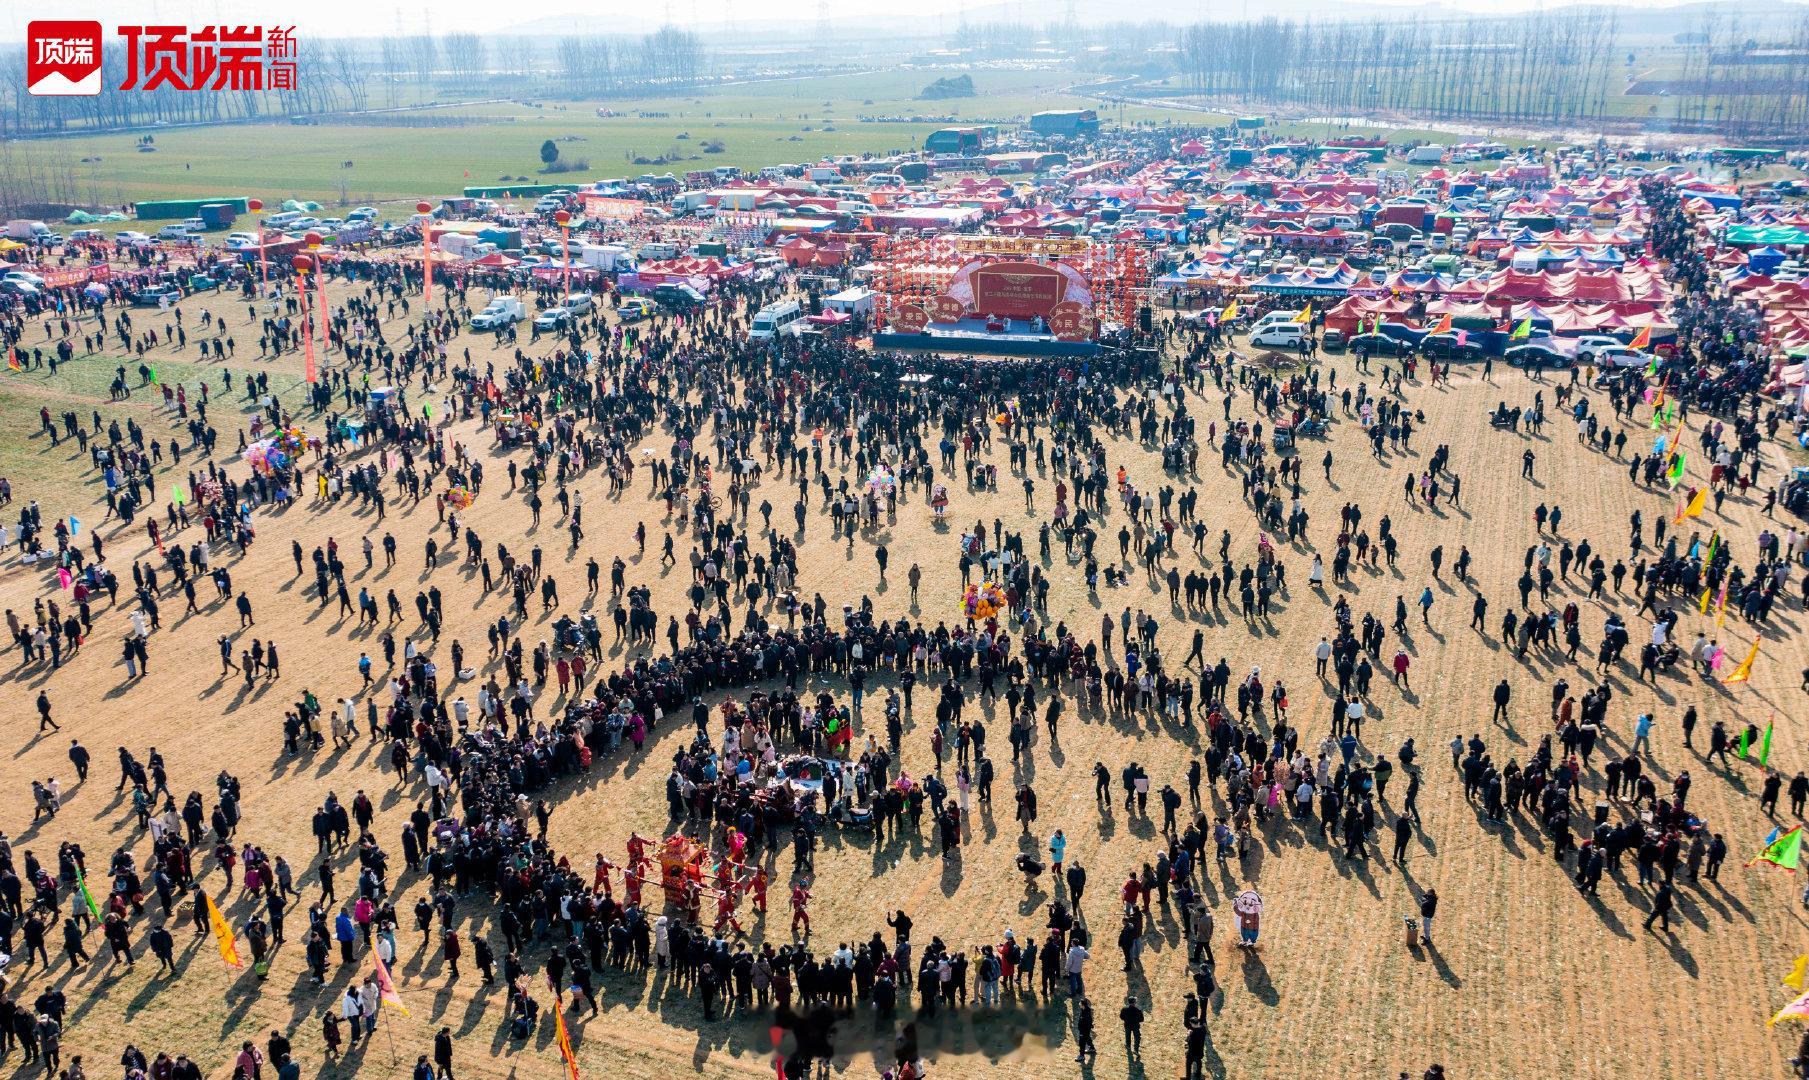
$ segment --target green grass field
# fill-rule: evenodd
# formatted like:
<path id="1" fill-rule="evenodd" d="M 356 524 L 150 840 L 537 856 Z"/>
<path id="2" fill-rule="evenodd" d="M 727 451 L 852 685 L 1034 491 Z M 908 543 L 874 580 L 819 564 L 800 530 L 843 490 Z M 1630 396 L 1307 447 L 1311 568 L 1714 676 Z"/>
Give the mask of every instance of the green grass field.
<path id="1" fill-rule="evenodd" d="M 28 159 L 99 159 L 75 166 L 85 188 L 109 205 L 146 199 L 246 195 L 274 202 L 293 197 L 335 205 L 353 205 L 443 195 L 509 177 L 530 176 L 535 183 L 585 180 L 726 165 L 754 168 L 781 162 L 808 162 L 829 155 L 918 149 L 936 123 L 861 123 L 859 116 L 955 115 L 962 118 L 1009 119 L 1042 109 L 1091 105 L 1091 100 L 1062 92 L 1076 77 L 1066 71 L 977 71 L 978 96 L 942 102 L 915 101 L 914 93 L 934 78 L 934 73 L 893 71 L 748 84 L 677 98 L 605 102 L 546 102 L 535 110 L 519 104 L 495 104 L 417 114 L 460 118 L 460 126 L 422 127 L 357 124 L 253 124 L 158 131 L 155 153 L 136 152 L 137 134 L 120 134 L 15 143 L 12 152 Z M 559 142 L 563 158 L 589 160 L 588 171 L 542 177 L 538 155 L 542 141 L 572 136 L 580 141 Z M 1124 121 L 1191 118 L 1196 113 L 1126 108 Z M 657 158 L 675 146 L 698 158 L 665 166 L 635 165 L 635 157 Z M 721 140 L 723 153 L 703 154 L 706 140 Z M 600 119 L 599 106 L 621 114 Z"/>

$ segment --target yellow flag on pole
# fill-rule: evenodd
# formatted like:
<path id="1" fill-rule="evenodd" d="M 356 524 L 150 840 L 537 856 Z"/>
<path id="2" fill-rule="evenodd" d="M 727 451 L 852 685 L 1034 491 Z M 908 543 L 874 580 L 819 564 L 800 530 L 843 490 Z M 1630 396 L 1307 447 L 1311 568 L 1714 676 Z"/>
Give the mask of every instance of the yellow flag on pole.
<path id="1" fill-rule="evenodd" d="M 1782 980 L 1783 984 L 1794 988 L 1800 991 L 1805 990 L 1805 976 L 1809 974 L 1809 954 L 1799 955 L 1795 961 L 1791 970 Z"/>
<path id="2" fill-rule="evenodd" d="M 243 967 L 236 946 L 236 940 L 230 927 L 210 895 L 203 893 L 210 924 L 223 960 L 231 967 Z"/>
<path id="3" fill-rule="evenodd" d="M 569 1080 L 580 1080 L 578 1065 L 571 1044 L 561 1008 L 555 1006 L 556 1033 L 558 1047 L 569 1074 Z"/>
<path id="4" fill-rule="evenodd" d="M 1698 517 L 1704 512 L 1709 489 L 1705 486 L 1699 489 L 1684 509 L 1680 511 L 1674 523 L 1679 523 L 1686 519 Z"/>
<path id="5" fill-rule="evenodd" d="M 1750 650 L 1748 655 L 1739 666 L 1721 680 L 1726 685 L 1730 685 L 1744 682 L 1749 680 L 1753 664 L 1759 651 L 1759 646 L 1756 640 Z"/>

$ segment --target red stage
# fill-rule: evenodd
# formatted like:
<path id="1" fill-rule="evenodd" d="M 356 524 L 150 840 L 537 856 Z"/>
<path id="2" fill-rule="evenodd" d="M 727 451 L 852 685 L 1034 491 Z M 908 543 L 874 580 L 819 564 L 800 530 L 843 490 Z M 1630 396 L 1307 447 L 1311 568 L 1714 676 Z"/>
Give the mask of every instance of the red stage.
<path id="1" fill-rule="evenodd" d="M 1151 280 L 1149 251 L 1129 243 L 1102 243 L 1068 238 L 962 235 L 911 239 L 885 238 L 876 245 L 873 287 L 880 297 L 878 323 L 902 334 L 918 334 L 932 327 L 952 328 L 978 323 L 1009 328 L 1042 326 L 1039 332 L 1064 342 L 1095 341 L 1104 322 L 1131 326 Z"/>

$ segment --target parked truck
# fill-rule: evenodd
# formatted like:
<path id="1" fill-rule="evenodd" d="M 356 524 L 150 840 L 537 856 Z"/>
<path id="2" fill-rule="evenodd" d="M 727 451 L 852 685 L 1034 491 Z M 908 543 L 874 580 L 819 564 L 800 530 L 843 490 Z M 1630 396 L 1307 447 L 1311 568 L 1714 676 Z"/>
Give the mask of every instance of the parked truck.
<path id="1" fill-rule="evenodd" d="M 589 268 L 607 272 L 619 271 L 631 267 L 633 260 L 627 249 L 619 246 L 607 245 L 585 244 L 577 253 L 577 261 Z"/>
<path id="2" fill-rule="evenodd" d="M 51 229 L 42 221 L 18 219 L 6 222 L 5 233 L 7 238 L 20 241 L 44 240 L 55 236 Z"/>
<path id="3" fill-rule="evenodd" d="M 471 329 L 475 331 L 499 331 L 509 327 L 525 318 L 525 310 L 520 299 L 510 296 L 498 296 L 492 298 L 483 310 L 473 317 L 470 324 Z"/>

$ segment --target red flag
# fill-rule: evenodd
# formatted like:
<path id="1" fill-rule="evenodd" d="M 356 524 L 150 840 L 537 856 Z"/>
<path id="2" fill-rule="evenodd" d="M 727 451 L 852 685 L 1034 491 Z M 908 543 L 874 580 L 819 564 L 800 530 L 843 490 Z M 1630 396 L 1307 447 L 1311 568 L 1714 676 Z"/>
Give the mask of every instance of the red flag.
<path id="1" fill-rule="evenodd" d="M 1651 326 L 1641 327 L 1634 339 L 1630 343 L 1629 348 L 1637 350 L 1649 349 L 1651 345 Z"/>
<path id="2" fill-rule="evenodd" d="M 563 1010 L 555 1005 L 556 1032 L 557 1044 L 568 1071 L 570 1080 L 580 1080 L 580 1073 L 563 1016 Z"/>
<path id="3" fill-rule="evenodd" d="M 403 1005 L 388 969 L 379 954 L 373 951 L 374 976 L 380 991 L 380 1000 L 385 1004 L 392 1005 L 406 1017 L 411 1016 L 409 1010 Z"/>
<path id="4" fill-rule="evenodd" d="M 1431 330 L 1429 334 L 1446 334 L 1452 331 L 1453 316 L 1447 312 Z"/>

